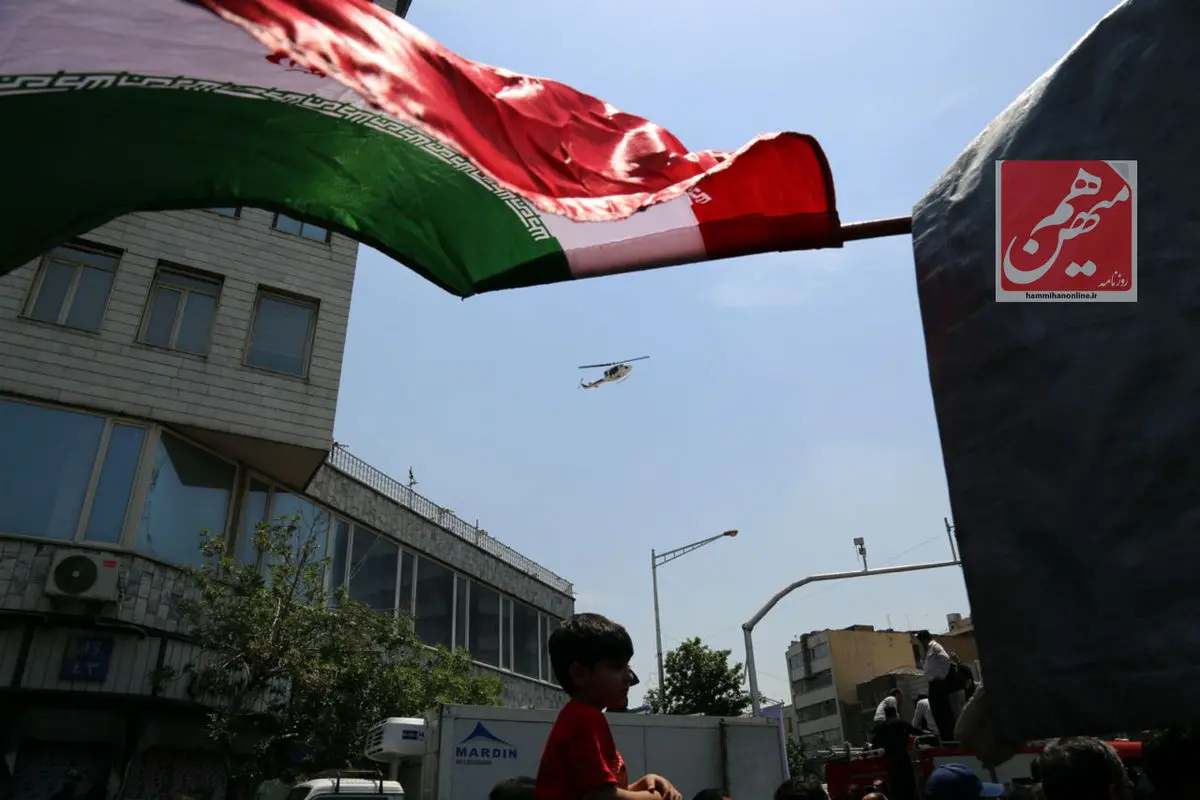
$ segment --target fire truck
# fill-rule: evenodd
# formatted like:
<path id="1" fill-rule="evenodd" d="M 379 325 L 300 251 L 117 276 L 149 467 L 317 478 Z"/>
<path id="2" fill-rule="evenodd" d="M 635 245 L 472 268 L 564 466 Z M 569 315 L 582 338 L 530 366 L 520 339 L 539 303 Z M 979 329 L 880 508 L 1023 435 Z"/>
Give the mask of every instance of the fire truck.
<path id="1" fill-rule="evenodd" d="M 984 781 L 1000 783 L 1013 786 L 1031 782 L 1031 765 L 1046 743 L 1028 743 L 1012 758 L 993 770 L 986 768 L 970 749 L 955 746 L 921 747 L 912 750 L 912 757 L 920 786 L 936 768 L 944 764 L 957 763 L 967 765 Z M 888 773 L 886 761 L 881 750 L 846 751 L 825 762 L 825 782 L 828 793 L 832 800 L 850 796 L 852 787 L 867 788 L 878 780 L 888 781 Z M 1128 768 L 1140 771 L 1142 751 L 1141 742 L 1119 740 L 1110 742 Z"/>

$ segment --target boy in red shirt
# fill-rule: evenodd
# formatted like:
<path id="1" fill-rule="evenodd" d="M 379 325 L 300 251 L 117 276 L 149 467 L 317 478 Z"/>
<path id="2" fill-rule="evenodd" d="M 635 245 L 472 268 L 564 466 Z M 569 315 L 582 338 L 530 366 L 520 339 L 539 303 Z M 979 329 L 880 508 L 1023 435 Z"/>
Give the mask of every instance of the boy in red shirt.
<path id="1" fill-rule="evenodd" d="M 556 679 L 571 699 L 560 712 L 547 738 L 536 781 L 535 800 L 681 800 L 680 794 L 664 777 L 650 774 L 630 785 L 625 764 L 617 749 L 603 709 L 627 707 L 629 689 L 636 681 L 629 664 L 633 654 L 632 640 L 622 626 L 598 614 L 576 614 L 552 633 L 548 644 L 551 663 Z"/>

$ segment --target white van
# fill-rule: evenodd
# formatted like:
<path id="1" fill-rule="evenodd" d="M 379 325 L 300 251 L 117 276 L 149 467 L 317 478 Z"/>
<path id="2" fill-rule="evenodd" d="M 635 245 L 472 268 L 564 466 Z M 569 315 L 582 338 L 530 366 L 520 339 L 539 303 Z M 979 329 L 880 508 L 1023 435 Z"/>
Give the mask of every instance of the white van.
<path id="1" fill-rule="evenodd" d="M 341 800 L 404 800 L 405 794 L 402 785 L 396 781 L 385 780 L 377 773 L 368 771 L 330 770 L 292 786 L 285 800 L 317 800 L 317 798 L 327 798 Z"/>

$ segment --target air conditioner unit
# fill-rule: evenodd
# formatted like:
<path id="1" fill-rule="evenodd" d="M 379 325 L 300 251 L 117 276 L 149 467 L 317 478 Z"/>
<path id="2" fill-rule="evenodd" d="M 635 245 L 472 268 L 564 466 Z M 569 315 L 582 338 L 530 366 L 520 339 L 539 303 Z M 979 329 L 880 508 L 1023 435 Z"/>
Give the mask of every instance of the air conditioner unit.
<path id="1" fill-rule="evenodd" d="M 425 721 L 420 718 L 389 718 L 374 726 L 368 733 L 366 739 L 365 755 L 371 760 L 379 762 L 401 762 L 418 760 L 425 754 Z"/>
<path id="2" fill-rule="evenodd" d="M 54 553 L 44 591 L 47 595 L 94 602 L 112 602 L 117 600 L 119 595 L 119 561 L 115 556 L 106 553 L 84 550 L 59 549 Z"/>

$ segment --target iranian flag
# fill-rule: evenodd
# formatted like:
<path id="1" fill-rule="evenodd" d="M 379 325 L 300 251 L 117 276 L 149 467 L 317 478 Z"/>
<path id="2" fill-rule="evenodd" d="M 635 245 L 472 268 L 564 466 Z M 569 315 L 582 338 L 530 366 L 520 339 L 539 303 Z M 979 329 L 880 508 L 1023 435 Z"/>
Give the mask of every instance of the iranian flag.
<path id="1" fill-rule="evenodd" d="M 760 137 L 736 152 L 689 151 L 668 131 L 564 85 L 476 63 L 450 52 L 397 16 L 361 0 L 0 0 L 0 221 L 0 276 L 61 242 L 129 212 L 242 205 L 280 211 L 330 227 L 382 251 L 462 298 L 480 292 L 770 251 L 839 246 L 842 242 L 828 163 L 816 140 L 804 134 L 780 133 Z"/>

